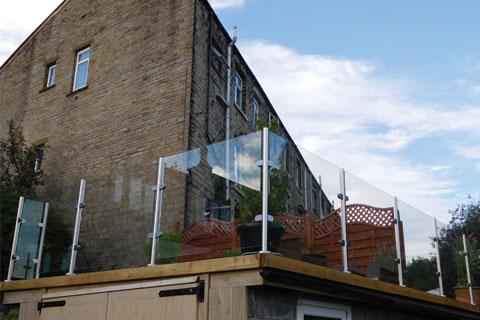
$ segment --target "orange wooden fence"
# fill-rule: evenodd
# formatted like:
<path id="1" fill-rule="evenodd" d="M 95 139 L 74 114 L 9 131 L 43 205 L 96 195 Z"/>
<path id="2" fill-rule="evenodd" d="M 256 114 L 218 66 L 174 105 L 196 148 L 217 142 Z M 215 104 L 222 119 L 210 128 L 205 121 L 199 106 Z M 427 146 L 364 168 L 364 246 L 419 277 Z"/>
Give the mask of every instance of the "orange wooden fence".
<path id="1" fill-rule="evenodd" d="M 393 218 L 393 208 L 378 208 L 361 204 L 347 205 L 347 236 L 349 243 L 349 264 L 358 264 L 358 272 L 364 274 L 367 266 L 379 245 L 395 248 L 395 238 Z M 277 214 L 277 220 L 285 226 L 286 231 L 282 239 L 298 239 L 301 245 L 301 253 L 319 253 L 325 255 L 327 267 L 331 267 L 342 264 L 342 248 L 339 242 L 341 238 L 340 225 L 340 213 L 338 208 L 322 219 L 314 220 L 311 214 L 304 216 L 295 216 L 284 213 Z M 226 222 L 211 218 L 206 218 L 191 225 L 182 232 L 182 254 L 181 261 L 195 260 L 222 257 L 226 251 L 238 248 L 240 244 L 237 229 L 238 221 Z"/>

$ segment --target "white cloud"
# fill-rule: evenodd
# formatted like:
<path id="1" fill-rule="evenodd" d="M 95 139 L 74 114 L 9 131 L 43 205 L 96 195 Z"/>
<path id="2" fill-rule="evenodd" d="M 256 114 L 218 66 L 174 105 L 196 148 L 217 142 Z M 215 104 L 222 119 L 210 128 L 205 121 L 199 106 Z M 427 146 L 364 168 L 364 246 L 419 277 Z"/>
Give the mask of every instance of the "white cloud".
<path id="1" fill-rule="evenodd" d="M 259 41 L 238 43 L 242 53 L 268 95 L 284 123 L 298 144 L 366 179 L 378 186 L 398 196 L 417 207 L 448 220 L 447 208 L 455 207 L 454 197 L 459 181 L 445 180 L 445 174 L 449 169 L 448 164 L 430 166 L 399 159 L 397 153 L 419 138 L 445 135 L 455 131 L 466 131 L 478 136 L 480 132 L 478 121 L 480 117 L 480 108 L 466 107 L 446 111 L 434 105 L 421 104 L 411 101 L 408 83 L 399 79 L 378 76 L 376 65 L 367 61 L 340 59 L 315 55 L 303 55 L 283 46 Z"/>
<path id="2" fill-rule="evenodd" d="M 240 7 L 244 5 L 245 1 L 246 0 L 211 0 L 209 1 L 212 7 L 217 10 L 231 7 Z"/>
<path id="3" fill-rule="evenodd" d="M 480 86 L 474 86 L 471 88 L 471 92 L 476 96 L 480 96 Z"/>
<path id="4" fill-rule="evenodd" d="M 4 1 L 2 4 L 2 10 L 0 10 L 0 64 L 1 66 L 4 62 L 27 37 L 30 33 L 34 31 L 36 27 L 40 25 L 49 15 L 63 0 L 44 0 L 40 1 L 22 0 L 17 0 L 15 1 Z"/>

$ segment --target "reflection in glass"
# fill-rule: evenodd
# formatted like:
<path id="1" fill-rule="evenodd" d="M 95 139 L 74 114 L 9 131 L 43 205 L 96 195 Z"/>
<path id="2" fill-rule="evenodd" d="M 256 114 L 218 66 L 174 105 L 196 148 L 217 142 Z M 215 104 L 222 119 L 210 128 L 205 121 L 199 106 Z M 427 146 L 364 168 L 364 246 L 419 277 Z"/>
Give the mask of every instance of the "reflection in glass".
<path id="1" fill-rule="evenodd" d="M 17 248 L 14 255 L 18 257 L 14 264 L 13 273 L 13 278 L 20 279 L 33 279 L 35 272 L 35 263 L 32 261 L 37 258 L 41 230 L 38 224 L 42 222 L 44 204 L 36 201 L 25 199 L 22 214 L 22 218 L 25 222 L 20 224 Z"/>

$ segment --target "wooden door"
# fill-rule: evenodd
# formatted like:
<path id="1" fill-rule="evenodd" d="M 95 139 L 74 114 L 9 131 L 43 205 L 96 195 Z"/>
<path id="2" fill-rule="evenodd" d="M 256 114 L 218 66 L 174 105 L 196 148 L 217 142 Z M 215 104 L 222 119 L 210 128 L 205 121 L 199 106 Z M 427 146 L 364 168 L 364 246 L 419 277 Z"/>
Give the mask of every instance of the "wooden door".
<path id="1" fill-rule="evenodd" d="M 63 320 L 67 319 L 72 320 L 104 320 L 106 316 L 108 293 L 98 293 L 92 294 L 44 299 L 42 300 L 43 306 L 40 313 L 40 320 Z"/>
<path id="2" fill-rule="evenodd" d="M 116 292 L 110 292 L 108 300 L 107 320 L 128 320 L 132 319 L 147 320 L 168 320 L 172 319 L 185 320 L 196 320 L 198 312 L 198 304 L 197 295 L 192 294 L 186 295 L 178 295 L 166 297 L 159 297 L 160 290 L 168 290 L 181 288 L 181 286 L 170 286 L 168 287 L 157 287 L 133 290 L 120 291 Z"/>

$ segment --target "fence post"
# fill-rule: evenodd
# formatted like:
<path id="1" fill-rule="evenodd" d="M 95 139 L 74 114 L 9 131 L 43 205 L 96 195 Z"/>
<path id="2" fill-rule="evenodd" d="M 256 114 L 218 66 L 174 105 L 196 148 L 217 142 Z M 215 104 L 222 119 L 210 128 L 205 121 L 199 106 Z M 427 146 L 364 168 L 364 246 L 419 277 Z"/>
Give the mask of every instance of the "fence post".
<path id="1" fill-rule="evenodd" d="M 434 242 L 436 252 L 437 268 L 437 276 L 439 281 L 440 295 L 444 297 L 443 285 L 440 256 L 439 243 L 437 227 L 436 218 L 433 218 L 433 222 L 434 236 L 433 240 Z"/>
<path id="2" fill-rule="evenodd" d="M 349 245 L 347 237 L 347 218 L 346 201 L 348 201 L 348 198 L 346 194 L 345 177 L 345 171 L 342 167 L 340 170 L 340 192 L 337 197 L 341 200 L 341 237 L 340 244 L 342 245 L 342 249 L 343 271 L 349 273 L 348 265 L 348 245 Z"/>
<path id="3" fill-rule="evenodd" d="M 43 222 L 38 224 L 42 229 L 40 238 L 39 249 L 37 257 L 36 274 L 36 275 L 37 280 L 40 276 L 41 263 L 42 259 L 43 251 L 43 247 L 46 230 L 48 216 L 49 206 L 49 202 L 45 203 L 44 211 Z"/>
<path id="4" fill-rule="evenodd" d="M 74 273 L 77 252 L 79 248 L 78 244 L 80 228 L 81 224 L 82 212 L 85 205 L 84 200 L 84 196 L 86 184 L 86 180 L 82 179 L 81 178 L 78 200 L 76 207 L 77 210 L 76 215 L 74 234 L 71 251 L 71 255 L 70 262 L 69 271 L 66 275 L 73 275 Z"/>
<path id="5" fill-rule="evenodd" d="M 467 282 L 468 280 L 467 286 L 469 287 L 470 301 L 473 306 L 474 304 L 473 297 L 473 293 L 471 280 L 469 264 L 468 253 L 465 234 L 462 234 L 464 250 L 465 261 L 466 265 L 467 277 Z"/>
<path id="6" fill-rule="evenodd" d="M 263 137 L 262 160 L 262 240 L 261 249 L 260 253 L 268 253 L 268 205 L 269 183 L 269 128 L 263 128 Z"/>
<path id="7" fill-rule="evenodd" d="M 160 157 L 158 163 L 157 170 L 156 193 L 155 197 L 154 218 L 154 222 L 152 236 L 151 257 L 149 266 L 156 266 L 156 260 L 158 240 L 161 236 L 161 232 L 159 231 L 161 219 L 162 210 L 163 190 L 165 189 L 164 180 L 164 175 L 165 161 L 163 157 Z"/>
<path id="8" fill-rule="evenodd" d="M 398 273 L 399 285 L 402 286 L 406 286 L 404 285 L 403 276 L 402 253 L 401 249 L 400 230 L 400 223 L 401 225 L 400 214 L 398 208 L 398 204 L 397 197 L 394 197 L 394 204 L 393 208 L 394 218 L 393 222 L 394 222 L 395 233 L 396 251 L 397 258 L 396 259 Z"/>
<path id="9" fill-rule="evenodd" d="M 25 221 L 21 218 L 22 216 L 24 200 L 24 196 L 19 198 L 19 203 L 17 212 L 17 216 L 12 247 L 9 264 L 9 267 L 6 281 L 11 281 L 11 276 L 12 278 L 14 264 L 17 259 L 17 256 L 15 255 L 18 241 L 19 232 L 20 224 L 24 222 Z"/>

